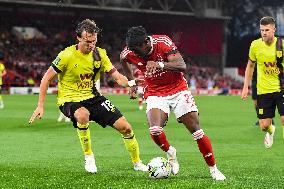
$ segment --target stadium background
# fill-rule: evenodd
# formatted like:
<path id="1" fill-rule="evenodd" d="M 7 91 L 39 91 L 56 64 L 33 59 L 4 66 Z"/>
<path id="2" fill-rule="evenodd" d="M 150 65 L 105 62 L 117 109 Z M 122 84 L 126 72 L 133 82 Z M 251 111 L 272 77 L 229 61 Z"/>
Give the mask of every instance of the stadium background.
<path id="1" fill-rule="evenodd" d="M 242 103 L 237 96 L 196 96 L 201 114 L 201 122 L 211 137 L 222 169 L 229 179 L 225 184 L 210 184 L 206 171 L 195 148 L 187 149 L 188 137 L 181 128 L 169 127 L 167 131 L 179 136 L 170 136 L 180 150 L 181 165 L 187 166 L 189 159 L 193 162 L 190 169 L 182 169 L 180 175 L 161 182 L 151 182 L 141 173 L 125 179 L 126 175 L 134 174 L 125 160 L 117 161 L 117 157 L 128 158 L 121 147 L 117 147 L 113 154 L 104 151 L 111 140 L 118 141 L 118 137 L 110 131 L 94 127 L 96 135 L 95 146 L 98 150 L 98 158 L 101 162 L 102 174 L 93 179 L 89 174 L 86 178 L 93 181 L 83 181 L 85 176 L 81 168 L 81 159 L 77 141 L 69 126 L 65 127 L 65 123 L 56 123 L 57 111 L 55 105 L 55 95 L 48 95 L 45 118 L 32 128 L 27 128 L 27 120 L 36 104 L 37 95 L 9 95 L 9 93 L 36 93 L 43 74 L 57 54 L 65 47 L 75 43 L 75 27 L 77 22 L 85 18 L 94 19 L 103 30 L 99 37 L 98 46 L 105 48 L 115 66 L 120 70 L 119 54 L 124 45 L 125 33 L 130 26 L 143 25 L 150 34 L 168 34 L 178 47 L 188 65 L 186 75 L 189 84 L 196 84 L 195 88 L 191 86 L 195 94 L 239 94 L 246 64 L 249 45 L 251 41 L 259 36 L 258 21 L 262 16 L 271 15 L 277 19 L 277 36 L 284 36 L 284 3 L 280 0 L 241 0 L 237 1 L 229 0 L 117 0 L 0 0 L 0 52 L 5 55 L 5 65 L 8 73 L 4 78 L 3 88 L 5 108 L 0 110 L 1 148 L 0 172 L 1 188 L 77 188 L 86 187 L 109 188 L 227 188 L 282 188 L 283 172 L 283 141 L 280 136 L 280 132 L 273 148 L 270 152 L 264 150 L 261 145 L 263 136 L 258 129 L 249 127 L 255 118 L 251 102 Z M 144 114 L 137 111 L 136 104 L 129 101 L 126 95 L 110 95 L 109 97 L 120 107 L 133 125 L 140 125 L 139 129 L 134 127 L 141 142 L 142 156 L 147 161 L 160 153 L 151 142 L 147 134 L 147 128 Z M 105 74 L 101 79 L 102 90 L 111 93 L 124 93 L 127 91 L 118 88 Z M 208 82 L 213 80 L 215 92 L 208 90 Z M 65 135 L 61 142 L 68 144 L 58 145 L 58 135 Z M 175 126 L 176 122 L 172 117 L 168 124 Z M 51 86 L 55 89 L 49 93 L 56 92 L 56 80 Z M 77 182 L 72 180 L 72 175 L 78 176 Z M 35 84 L 28 83 L 29 78 L 34 80 Z M 68 149 L 68 153 L 62 152 L 62 148 Z M 106 134 L 110 139 L 103 139 Z M 74 158 L 74 150 L 78 157 Z M 190 159 L 186 156 L 190 151 Z M 195 146 L 191 140 L 190 146 Z"/>

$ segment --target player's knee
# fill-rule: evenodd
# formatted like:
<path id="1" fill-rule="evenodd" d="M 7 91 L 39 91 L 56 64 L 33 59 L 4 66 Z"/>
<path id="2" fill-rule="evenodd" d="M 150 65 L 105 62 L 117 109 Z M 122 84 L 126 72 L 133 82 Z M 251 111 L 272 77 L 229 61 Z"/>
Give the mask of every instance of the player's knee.
<path id="1" fill-rule="evenodd" d="M 122 130 L 124 131 L 122 131 L 124 135 L 129 135 L 133 132 L 131 126 L 127 126 Z"/>
<path id="2" fill-rule="evenodd" d="M 131 136 L 133 132 L 132 128 L 128 126 L 122 126 L 117 130 L 125 137 Z"/>
<path id="3" fill-rule="evenodd" d="M 188 125 L 190 125 L 190 131 L 194 131 L 190 133 L 193 133 L 195 131 L 200 130 L 199 120 L 197 119 L 193 120 L 190 122 L 191 123 L 186 126 L 188 127 Z"/>
<path id="4" fill-rule="evenodd" d="M 195 141 L 200 139 L 203 138 L 203 137 L 205 134 L 203 130 L 201 129 L 198 130 L 192 133 L 193 138 Z"/>
<path id="5" fill-rule="evenodd" d="M 132 133 L 132 129 L 131 125 L 127 122 L 126 123 L 119 127 L 119 132 L 124 135 L 128 135 Z"/>
<path id="6" fill-rule="evenodd" d="M 74 114 L 74 116 L 76 119 L 78 123 L 83 124 L 87 124 L 89 122 L 89 118 L 90 114 L 88 110 L 86 108 L 82 107 L 78 109 L 77 109 Z"/>
<path id="7" fill-rule="evenodd" d="M 261 129 L 264 130 L 270 125 L 271 125 L 271 122 L 267 120 L 259 120 L 259 124 Z"/>
<path id="8" fill-rule="evenodd" d="M 153 126 L 149 127 L 150 134 L 156 136 L 160 135 L 163 131 L 163 128 L 159 126 Z"/>
<path id="9" fill-rule="evenodd" d="M 198 116 L 198 114 L 195 114 L 189 113 L 177 119 L 179 121 L 177 122 L 183 123 L 190 132 L 190 133 L 194 133 L 196 131 L 200 129 L 199 121 Z"/>
<path id="10" fill-rule="evenodd" d="M 128 135 L 132 133 L 132 128 L 131 126 L 125 118 L 126 117 L 122 117 L 120 118 L 115 122 L 113 126 L 122 134 L 124 135 Z"/>

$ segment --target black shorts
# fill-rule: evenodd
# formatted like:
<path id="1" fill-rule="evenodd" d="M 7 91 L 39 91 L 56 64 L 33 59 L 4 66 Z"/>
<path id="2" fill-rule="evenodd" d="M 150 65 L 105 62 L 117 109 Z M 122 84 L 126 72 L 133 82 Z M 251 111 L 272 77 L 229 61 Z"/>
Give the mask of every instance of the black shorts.
<path id="1" fill-rule="evenodd" d="M 259 95 L 257 95 L 257 110 L 258 118 L 261 119 L 270 118 L 274 118 L 275 116 L 275 112 L 277 106 L 278 112 L 280 115 L 280 116 L 284 115 L 284 96 L 283 98 L 284 92 L 274 92 L 276 93 L 271 93 Z"/>
<path id="2" fill-rule="evenodd" d="M 252 82 L 251 87 L 251 95 L 253 100 L 257 100 L 257 86 L 256 88 L 257 84 L 256 82 Z"/>
<path id="3" fill-rule="evenodd" d="M 77 121 L 74 116 L 75 111 L 81 107 L 85 107 L 90 113 L 89 121 L 90 120 L 94 121 L 103 127 L 105 127 L 108 125 L 112 127 L 116 120 L 123 116 L 119 110 L 107 99 L 103 96 L 96 96 L 93 98 L 89 99 L 79 102 L 68 102 L 64 103 L 64 105 L 59 107 L 59 108 L 64 115 L 71 119 L 72 122 L 74 127 L 77 128 Z"/>

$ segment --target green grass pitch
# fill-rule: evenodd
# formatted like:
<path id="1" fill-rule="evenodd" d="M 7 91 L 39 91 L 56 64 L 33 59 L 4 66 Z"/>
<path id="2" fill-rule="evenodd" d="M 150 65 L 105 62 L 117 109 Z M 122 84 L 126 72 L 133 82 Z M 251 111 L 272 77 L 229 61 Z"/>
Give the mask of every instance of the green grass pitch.
<path id="1" fill-rule="evenodd" d="M 276 135 L 272 149 L 265 149 L 263 143 L 264 133 L 257 127 L 252 124 L 256 121 L 255 114 L 251 100 L 241 101 L 239 96 L 195 96 L 199 109 L 201 126 L 212 142 L 218 167 L 226 175 L 227 180 L 223 182 L 212 181 L 207 167 L 194 141 L 183 125 L 177 123 L 172 113 L 165 129 L 169 141 L 177 150 L 178 159 L 180 163 L 180 173 L 175 176 L 171 175 L 168 179 L 160 180 L 153 180 L 148 178 L 148 174 L 134 171 L 128 154 L 125 149 L 120 135 L 113 129 L 109 127 L 105 129 L 91 122 L 91 132 L 92 142 L 98 169 L 98 174 L 87 174 L 84 169 L 84 159 L 81 151 L 81 147 L 75 130 L 70 123 L 57 123 L 58 110 L 55 104 L 56 96 L 52 95 L 47 96 L 45 107 L 45 114 L 42 120 L 36 120 L 32 125 L 28 126 L 28 120 L 37 103 L 38 95 L 3 95 L 5 108 L 0 110 L 0 188 L 119 188 L 136 189 L 147 188 L 241 188 L 283 188 L 284 172 L 284 141 L 282 137 L 282 130 L 279 120 L 279 116 L 276 117 Z M 127 96 L 121 95 L 111 95 L 107 97 L 121 110 L 133 127 L 140 146 L 142 160 L 146 163 L 154 157 L 165 155 L 152 141 L 149 135 L 145 112 L 138 110 L 137 102 L 129 100 Z"/>

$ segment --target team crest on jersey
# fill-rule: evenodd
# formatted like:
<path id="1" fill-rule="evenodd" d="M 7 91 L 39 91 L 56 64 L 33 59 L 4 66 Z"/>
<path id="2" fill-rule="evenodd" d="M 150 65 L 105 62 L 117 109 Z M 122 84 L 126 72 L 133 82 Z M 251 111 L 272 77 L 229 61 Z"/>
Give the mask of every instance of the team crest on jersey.
<path id="1" fill-rule="evenodd" d="M 100 61 L 94 61 L 94 66 L 95 68 L 99 68 L 101 64 Z"/>
<path id="2" fill-rule="evenodd" d="M 282 51 L 276 51 L 276 54 L 277 58 L 281 58 L 283 56 Z"/>

